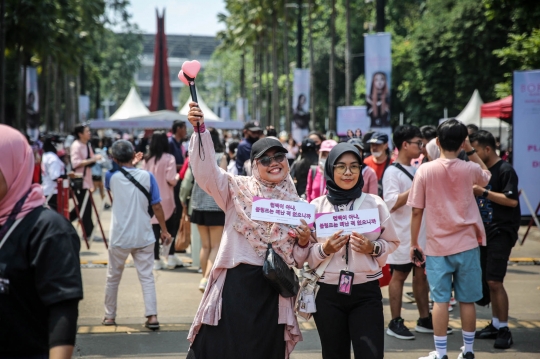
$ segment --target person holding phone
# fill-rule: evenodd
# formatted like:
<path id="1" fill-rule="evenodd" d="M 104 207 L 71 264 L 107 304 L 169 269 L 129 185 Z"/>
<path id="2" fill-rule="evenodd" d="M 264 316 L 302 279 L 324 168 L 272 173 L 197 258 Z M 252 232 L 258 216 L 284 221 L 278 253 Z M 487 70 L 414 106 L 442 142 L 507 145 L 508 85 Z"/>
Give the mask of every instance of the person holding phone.
<path id="1" fill-rule="evenodd" d="M 353 144 L 341 143 L 331 149 L 324 168 L 328 194 L 312 201 L 317 213 L 339 212 L 353 210 L 378 209 L 380 224 L 380 232 L 343 234 L 341 230 L 328 238 L 318 238 L 311 246 L 306 259 L 310 267 L 314 269 L 330 256 L 333 256 L 319 282 L 320 287 L 315 302 L 317 311 L 313 314 L 321 341 L 323 358 L 350 358 L 351 341 L 356 358 L 371 359 L 379 359 L 384 357 L 384 323 L 381 291 L 377 280 L 383 276 L 382 271 L 388 256 L 399 246 L 399 240 L 385 202 L 380 197 L 362 192 L 363 182 L 361 171 L 362 158 L 359 151 Z"/>
<path id="2" fill-rule="evenodd" d="M 212 137 L 204 122 L 204 114 L 195 102 L 191 102 L 188 119 L 195 129 L 190 141 L 190 163 L 195 180 L 200 188 L 210 195 L 225 213 L 225 224 L 219 250 L 208 278 L 208 282 L 200 305 L 188 336 L 191 346 L 186 358 L 191 359 L 253 358 L 280 359 L 288 358 L 297 342 L 301 340 L 301 333 L 294 312 L 295 298 L 283 298 L 263 275 L 263 264 L 269 243 L 288 266 L 302 266 L 309 250 L 311 231 L 305 222 L 298 226 L 292 226 L 271 222 L 252 220 L 251 215 L 254 197 L 258 197 L 296 202 L 300 200 L 291 177 L 286 155 L 287 151 L 278 139 L 269 137 L 254 142 L 250 150 L 251 176 L 234 176 L 218 166 Z"/>

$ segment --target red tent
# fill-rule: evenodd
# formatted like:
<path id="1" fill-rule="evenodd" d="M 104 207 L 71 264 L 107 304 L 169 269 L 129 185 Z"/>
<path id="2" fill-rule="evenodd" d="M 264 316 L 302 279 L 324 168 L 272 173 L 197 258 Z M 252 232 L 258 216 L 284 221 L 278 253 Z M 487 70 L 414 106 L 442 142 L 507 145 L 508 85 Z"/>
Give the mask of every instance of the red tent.
<path id="1" fill-rule="evenodd" d="M 481 105 L 481 117 L 484 118 L 493 118 L 493 117 L 507 120 L 512 117 L 512 95 L 502 99 L 494 102 L 488 103 Z"/>

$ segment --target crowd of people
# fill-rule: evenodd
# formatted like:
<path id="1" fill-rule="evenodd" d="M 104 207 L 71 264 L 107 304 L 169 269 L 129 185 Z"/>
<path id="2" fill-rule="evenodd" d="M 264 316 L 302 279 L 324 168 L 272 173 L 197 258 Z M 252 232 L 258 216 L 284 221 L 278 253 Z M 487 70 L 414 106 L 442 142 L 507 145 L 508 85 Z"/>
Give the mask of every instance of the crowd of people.
<path id="1" fill-rule="evenodd" d="M 324 274 L 319 278 L 313 315 L 321 341 L 323 358 L 350 358 L 351 344 L 356 358 L 383 358 L 385 334 L 404 340 L 416 338 L 401 316 L 403 295 L 416 303 L 419 317 L 413 332 L 433 334 L 435 350 L 422 359 L 447 359 L 448 312 L 459 302 L 463 340 L 459 358 L 472 359 L 474 339 L 494 339 L 495 348 L 508 349 L 514 342 L 508 326 L 508 296 L 503 285 L 508 258 L 516 241 L 520 220 L 517 176 L 492 134 L 452 119 L 436 127 L 398 126 L 390 139 L 387 133 L 352 131 L 344 138 L 312 131 L 298 144 L 285 132 L 279 133 L 272 127 L 263 128 L 256 122 L 248 122 L 240 135 L 205 127 L 203 112 L 192 102 L 188 118 L 195 131 L 189 139 L 186 123 L 177 120 L 169 131 L 146 131 L 142 137 L 99 138 L 83 123 L 67 139 L 51 134 L 30 145 L 19 132 L 3 125 L 0 147 L 9 158 L 0 164 L 0 249 L 0 300 L 0 316 L 18 316 L 21 311 L 40 320 L 32 345 L 21 346 L 27 326 L 23 322 L 13 331 L 0 328 L 0 356 L 51 354 L 51 358 L 68 358 L 73 349 L 78 301 L 83 298 L 78 256 L 80 241 L 70 221 L 80 220 L 83 237 L 93 237 L 92 192 L 99 191 L 101 210 L 112 210 L 104 307 L 103 325 L 116 325 L 117 294 L 126 258 L 131 254 L 142 286 L 147 329 L 159 329 L 153 270 L 172 269 L 184 265 L 175 253 L 187 220 L 195 226 L 200 238 L 200 288 L 203 296 L 188 337 L 192 345 L 187 358 L 287 358 L 302 338 L 295 312 L 296 298 L 282 296 L 263 276 L 263 265 L 269 247 L 291 268 L 315 270 L 324 263 Z M 250 219 L 254 197 L 312 203 L 317 214 L 368 209 L 377 210 L 381 230 L 367 233 L 337 231 L 331 237 L 320 237 L 305 221 L 296 226 Z M 66 220 L 56 212 L 58 178 L 69 179 L 77 203 Z M 475 302 L 483 306 L 492 302 L 493 319 L 487 327 L 476 332 Z M 385 326 L 380 285 L 388 267 L 390 271 L 389 294 L 391 317 Z M 9 261 L 13 251 L 32 253 L 32 258 Z M 404 283 L 412 271 L 412 292 L 403 293 Z M 55 268 L 46 267 L 50 260 L 58 264 Z"/>

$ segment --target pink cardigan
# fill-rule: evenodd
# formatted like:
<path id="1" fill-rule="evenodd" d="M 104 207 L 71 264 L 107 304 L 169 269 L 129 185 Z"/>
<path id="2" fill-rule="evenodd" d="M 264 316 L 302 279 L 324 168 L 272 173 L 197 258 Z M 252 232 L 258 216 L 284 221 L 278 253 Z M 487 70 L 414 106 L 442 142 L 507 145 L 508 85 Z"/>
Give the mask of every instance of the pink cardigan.
<path id="1" fill-rule="evenodd" d="M 368 194 L 359 209 L 370 209 L 377 208 L 379 213 L 381 228 L 381 232 L 370 233 L 362 234 L 371 241 L 376 241 L 380 243 L 382 247 L 382 251 L 378 257 L 356 252 L 349 247 L 349 270 L 355 273 L 353 284 L 359 284 L 378 279 L 382 277 L 382 267 L 385 266 L 388 255 L 397 249 L 400 242 L 391 218 L 390 213 L 385 203 L 379 196 Z M 335 253 L 324 273 L 320 281 L 329 284 L 338 285 L 340 271 L 345 269 L 345 261 L 343 260 L 345 253 L 345 245 L 339 252 Z M 328 257 L 324 253 L 321 248 L 327 238 L 317 238 L 317 243 L 311 246 L 308 255 L 304 258 L 297 259 L 308 261 L 310 268 L 315 268 Z M 335 212 L 334 206 L 328 201 L 327 196 L 322 196 L 310 203 L 316 206 L 316 213 L 326 213 Z"/>
<path id="2" fill-rule="evenodd" d="M 189 153 L 191 168 L 198 184 L 203 190 L 212 196 L 218 205 L 226 213 L 224 230 L 218 254 L 208 280 L 208 285 L 205 291 L 188 335 L 188 339 L 192 344 L 200 329 L 203 324 L 217 326 L 221 317 L 223 288 L 228 269 L 233 268 L 242 263 L 259 266 L 263 266 L 264 258 L 258 256 L 245 237 L 233 228 L 233 224 L 239 219 L 229 192 L 229 177 L 233 176 L 217 166 L 215 158 L 214 147 L 209 132 L 206 131 L 200 135 L 206 155 L 202 160 L 199 155 L 199 138 L 197 132 L 192 135 L 189 147 Z M 284 298 L 279 296 L 279 309 L 278 324 L 285 324 L 284 340 L 286 341 L 286 357 L 287 359 L 297 343 L 303 339 L 294 311 L 295 298 Z M 302 249 L 295 245 L 293 252 L 294 259 L 298 258 L 302 261 L 296 261 L 298 266 L 302 266 L 303 260 L 308 254 L 309 248 Z M 261 281 L 265 279 L 261 275 Z"/>
<path id="3" fill-rule="evenodd" d="M 174 192 L 174 187 L 177 183 L 176 176 L 176 166 L 175 157 L 165 152 L 157 163 L 155 161 L 155 157 L 144 163 L 143 168 L 153 174 L 158 185 L 161 199 L 161 204 L 164 212 L 165 220 L 169 219 L 172 215 L 175 209 Z M 154 215 L 151 220 L 151 224 L 158 224 L 158 221 Z"/>

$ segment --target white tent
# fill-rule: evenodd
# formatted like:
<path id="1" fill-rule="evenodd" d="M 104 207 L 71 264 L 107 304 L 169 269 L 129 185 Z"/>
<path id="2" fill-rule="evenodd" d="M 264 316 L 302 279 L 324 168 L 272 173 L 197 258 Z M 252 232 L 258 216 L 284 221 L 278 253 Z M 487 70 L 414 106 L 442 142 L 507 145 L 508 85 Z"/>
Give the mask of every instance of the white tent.
<path id="1" fill-rule="evenodd" d="M 115 121 L 122 120 L 130 119 L 136 117 L 147 116 L 150 112 L 146 106 L 145 106 L 134 87 L 131 87 L 130 91 L 128 95 L 122 104 L 113 115 L 110 116 L 109 120 Z"/>
<path id="2" fill-rule="evenodd" d="M 209 120 L 212 121 L 224 121 L 214 113 L 206 104 L 201 98 L 199 94 L 198 97 L 198 103 L 199 107 L 202 111 L 204 114 L 205 121 Z M 189 98 L 185 105 L 180 109 L 179 113 L 187 117 L 189 110 L 189 103 L 193 101 Z"/>
<path id="3" fill-rule="evenodd" d="M 469 124 L 473 124 L 484 130 L 491 132 L 496 137 L 500 137 L 502 143 L 507 144 L 509 136 L 510 126 L 508 123 L 497 118 L 481 118 L 481 105 L 484 103 L 479 94 L 478 90 L 475 90 L 467 105 L 457 117 L 455 118 L 467 125 Z"/>

